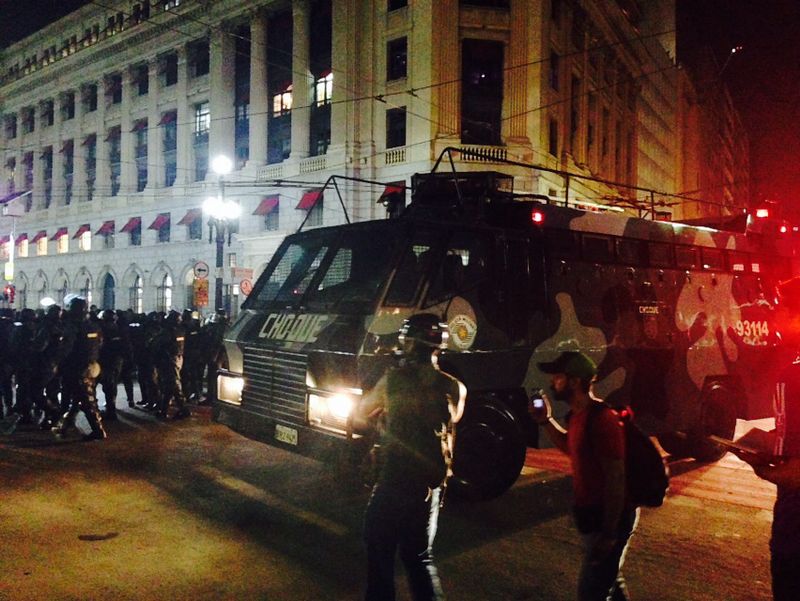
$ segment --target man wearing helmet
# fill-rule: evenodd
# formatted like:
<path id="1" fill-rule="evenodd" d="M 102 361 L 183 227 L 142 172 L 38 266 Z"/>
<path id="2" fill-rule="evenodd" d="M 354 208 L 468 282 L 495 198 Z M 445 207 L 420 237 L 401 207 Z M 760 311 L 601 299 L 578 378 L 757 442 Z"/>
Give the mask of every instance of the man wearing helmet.
<path id="1" fill-rule="evenodd" d="M 414 601 L 444 599 L 443 593 L 433 561 L 432 546 L 437 524 L 441 486 L 449 472 L 453 446 L 452 425 L 458 421 L 463 413 L 466 389 L 461 382 L 436 368 L 435 357 L 447 344 L 447 326 L 432 314 L 417 314 L 406 320 L 399 332 L 401 363 L 384 374 L 372 390 L 363 399 L 359 414 L 370 421 L 385 417 L 385 430 L 382 437 L 382 466 L 366 510 L 365 521 L 365 539 L 368 557 L 367 601 L 394 599 L 394 561 L 398 549 L 406 571 Z"/>
<path id="2" fill-rule="evenodd" d="M 102 332 L 96 322 L 88 320 L 87 305 L 85 298 L 75 295 L 65 296 L 64 337 L 65 358 L 62 365 L 62 395 L 71 402 L 68 409 L 53 429 L 55 435 L 61 439 L 74 425 L 75 418 L 79 410 L 83 411 L 92 432 L 84 437 L 88 440 L 101 440 L 107 437 L 97 405 L 95 393 L 97 379 L 100 373 L 99 356 L 102 343 Z"/>

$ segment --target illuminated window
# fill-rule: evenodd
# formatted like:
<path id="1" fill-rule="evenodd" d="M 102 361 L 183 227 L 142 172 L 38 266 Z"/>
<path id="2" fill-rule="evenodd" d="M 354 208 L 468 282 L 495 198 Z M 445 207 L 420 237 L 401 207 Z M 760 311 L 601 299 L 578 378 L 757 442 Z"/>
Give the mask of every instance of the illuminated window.
<path id="1" fill-rule="evenodd" d="M 29 243 L 27 239 L 20 241 L 17 248 L 17 256 L 22 257 L 29 257 Z"/>
<path id="2" fill-rule="evenodd" d="M 83 251 L 87 251 L 91 250 L 92 239 L 92 235 L 91 231 L 86 231 L 80 235 L 79 240 L 79 249 Z"/>
<path id="3" fill-rule="evenodd" d="M 157 289 L 157 295 L 156 302 L 157 310 L 160 311 L 166 312 L 170 310 L 172 306 L 173 282 L 171 277 L 169 274 L 165 274 L 160 285 Z"/>
<path id="4" fill-rule="evenodd" d="M 46 236 L 45 236 L 36 241 L 36 250 L 37 256 L 46 256 L 48 249 L 48 241 Z"/>
<path id="5" fill-rule="evenodd" d="M 137 313 L 143 313 L 143 295 L 142 278 L 137 275 L 135 280 L 129 291 L 129 306 Z"/>
<path id="6" fill-rule="evenodd" d="M 331 71 L 316 80 L 315 89 L 315 102 L 317 106 L 322 106 L 330 103 L 332 98 L 332 93 L 333 75 Z"/>
<path id="7" fill-rule="evenodd" d="M 292 106 L 292 86 L 290 83 L 283 91 L 278 93 L 273 96 L 273 116 L 282 116 L 290 113 Z"/>
<path id="8" fill-rule="evenodd" d="M 67 253 L 69 249 L 69 239 L 67 233 L 60 235 L 56 238 L 56 252 L 59 254 Z"/>

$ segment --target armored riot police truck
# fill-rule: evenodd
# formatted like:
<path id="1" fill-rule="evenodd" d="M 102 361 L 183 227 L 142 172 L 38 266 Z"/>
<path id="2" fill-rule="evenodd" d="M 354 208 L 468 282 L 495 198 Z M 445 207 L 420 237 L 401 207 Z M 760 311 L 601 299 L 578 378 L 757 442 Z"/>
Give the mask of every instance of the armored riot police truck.
<path id="1" fill-rule="evenodd" d="M 706 459 L 717 459 L 722 452 L 707 440 L 708 433 L 732 437 L 736 419 L 770 416 L 769 391 L 785 355 L 774 322 L 774 284 L 792 273 L 791 250 L 779 235 L 731 232 L 562 206 L 544 197 L 514 195 L 511 177 L 495 172 L 417 174 L 412 179 L 412 201 L 400 217 L 302 231 L 287 236 L 258 280 L 226 338 L 227 367 L 219 376 L 214 418 L 243 434 L 321 458 L 358 445 L 364 432 L 352 431 L 350 416 L 354 406 L 391 362 L 401 321 L 417 312 L 433 312 L 450 325 L 449 347 L 439 357 L 440 367 L 458 377 L 468 388 L 466 415 L 459 426 L 454 471 L 461 492 L 480 499 L 501 494 L 515 481 L 523 465 L 527 446 L 536 444 L 537 430 L 526 414 L 530 390 L 547 387 L 549 379 L 537 370 L 537 362 L 552 360 L 563 349 L 580 349 L 600 366 L 595 391 L 610 402 L 631 405 L 639 421 L 671 452 Z"/>

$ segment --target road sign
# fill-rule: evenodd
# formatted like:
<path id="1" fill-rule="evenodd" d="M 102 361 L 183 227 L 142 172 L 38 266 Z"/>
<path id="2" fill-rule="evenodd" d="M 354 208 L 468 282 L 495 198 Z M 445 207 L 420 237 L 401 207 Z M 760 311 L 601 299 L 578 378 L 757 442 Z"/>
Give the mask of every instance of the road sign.
<path id="1" fill-rule="evenodd" d="M 207 263 L 203 261 L 197 261 L 194 266 L 194 275 L 196 278 L 203 279 L 207 278 L 209 274 L 209 267 Z"/>
<path id="2" fill-rule="evenodd" d="M 194 307 L 203 307 L 208 306 L 209 284 L 208 279 L 195 279 L 193 283 Z"/>
<path id="3" fill-rule="evenodd" d="M 251 279 L 244 279 L 239 283 L 241 293 L 246 296 L 248 296 L 252 290 L 253 287 Z"/>

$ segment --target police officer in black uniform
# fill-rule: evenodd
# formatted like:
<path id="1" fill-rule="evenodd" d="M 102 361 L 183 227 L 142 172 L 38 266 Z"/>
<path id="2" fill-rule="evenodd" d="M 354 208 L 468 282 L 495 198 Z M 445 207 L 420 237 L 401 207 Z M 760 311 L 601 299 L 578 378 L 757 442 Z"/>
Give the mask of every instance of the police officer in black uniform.
<path id="1" fill-rule="evenodd" d="M 40 427 L 46 430 L 51 428 L 57 421 L 61 414 L 58 395 L 61 389 L 60 374 L 60 363 L 65 359 L 64 334 L 64 327 L 61 316 L 61 307 L 54 304 L 48 307 L 39 325 L 35 339 L 36 361 L 34 381 L 34 402 L 44 415 Z"/>
<path id="2" fill-rule="evenodd" d="M 134 351 L 134 355 L 137 365 L 137 371 L 142 398 L 140 404 L 145 410 L 154 411 L 158 409 L 160 402 L 160 396 L 155 359 L 161 337 L 162 328 L 161 317 L 157 312 L 152 312 L 142 318 L 139 332 L 131 331 L 136 336 L 132 340 Z"/>
<path id="3" fill-rule="evenodd" d="M 54 434 L 60 438 L 64 437 L 74 425 L 78 411 L 83 411 L 92 431 L 83 438 L 87 440 L 100 440 L 108 438 L 98 408 L 95 393 L 97 379 L 100 374 L 99 358 L 103 340 L 102 331 L 96 321 L 88 319 L 86 298 L 76 295 L 69 295 L 65 298 L 64 337 L 66 355 L 62 365 L 62 392 L 70 401 L 70 406 L 53 429 Z"/>
<path id="4" fill-rule="evenodd" d="M 205 359 L 207 371 L 206 398 L 202 404 L 210 404 L 216 400 L 217 390 L 217 372 L 225 363 L 225 353 L 223 341 L 225 329 L 227 325 L 227 315 L 224 309 L 219 309 L 210 316 L 203 328 L 203 341 L 205 352 Z"/>
<path id="5" fill-rule="evenodd" d="M 106 421 L 114 421 L 118 419 L 116 407 L 116 398 L 124 361 L 124 345 L 122 335 L 113 310 L 107 309 L 100 312 L 100 327 L 102 331 L 103 341 L 99 356 L 99 360 L 101 372 L 99 381 L 102 386 L 105 399 L 105 408 L 103 416 Z"/>
<path id="6" fill-rule="evenodd" d="M 182 320 L 185 331 L 184 360 L 181 372 L 181 380 L 183 391 L 187 401 L 199 402 L 202 392 L 202 376 L 204 368 L 203 355 L 203 344 L 201 332 L 201 326 L 198 319 L 192 311 L 187 309 L 182 313 Z"/>
<path id="7" fill-rule="evenodd" d="M 120 378 L 126 393 L 126 399 L 128 407 L 135 407 L 133 382 L 136 369 L 131 338 L 131 323 L 134 316 L 132 310 L 122 311 L 121 310 L 116 312 L 117 323 L 121 340 L 121 344 L 123 359 L 122 367 Z"/>
<path id="8" fill-rule="evenodd" d="M 19 321 L 15 322 L 11 337 L 11 349 L 14 374 L 16 385 L 16 396 L 13 411 L 20 416 L 18 424 L 33 424 L 32 405 L 34 395 L 33 388 L 34 367 L 37 355 L 34 343 L 37 327 L 35 311 L 26 307 L 20 311 Z"/>
<path id="9" fill-rule="evenodd" d="M 13 356 L 11 352 L 11 344 L 12 332 L 14 327 L 13 314 L 13 310 L 3 307 L 0 311 L 0 417 L 10 414 L 13 406 Z"/>
<path id="10" fill-rule="evenodd" d="M 175 419 L 190 417 L 190 412 L 186 404 L 180 377 L 184 358 L 185 330 L 181 322 L 181 313 L 171 310 L 165 318 L 157 353 L 155 357 L 161 396 L 158 412 L 159 417 L 166 418 L 170 403 L 176 407 Z"/>
<path id="11" fill-rule="evenodd" d="M 444 599 L 436 568 L 433 563 L 432 546 L 437 525 L 441 486 L 449 472 L 453 446 L 453 424 L 461 419 L 467 390 L 461 382 L 439 370 L 433 357 L 447 345 L 447 327 L 433 314 L 417 314 L 406 320 L 401 329 L 399 339 L 402 355 L 400 366 L 388 370 L 363 400 L 358 412 L 360 419 L 373 420 L 383 417 L 386 423 L 381 446 L 381 469 L 365 513 L 365 538 L 368 558 L 367 601 L 382 601 L 395 598 L 394 577 L 395 556 L 398 551 L 407 573 L 411 593 L 415 601 L 428 601 Z"/>

